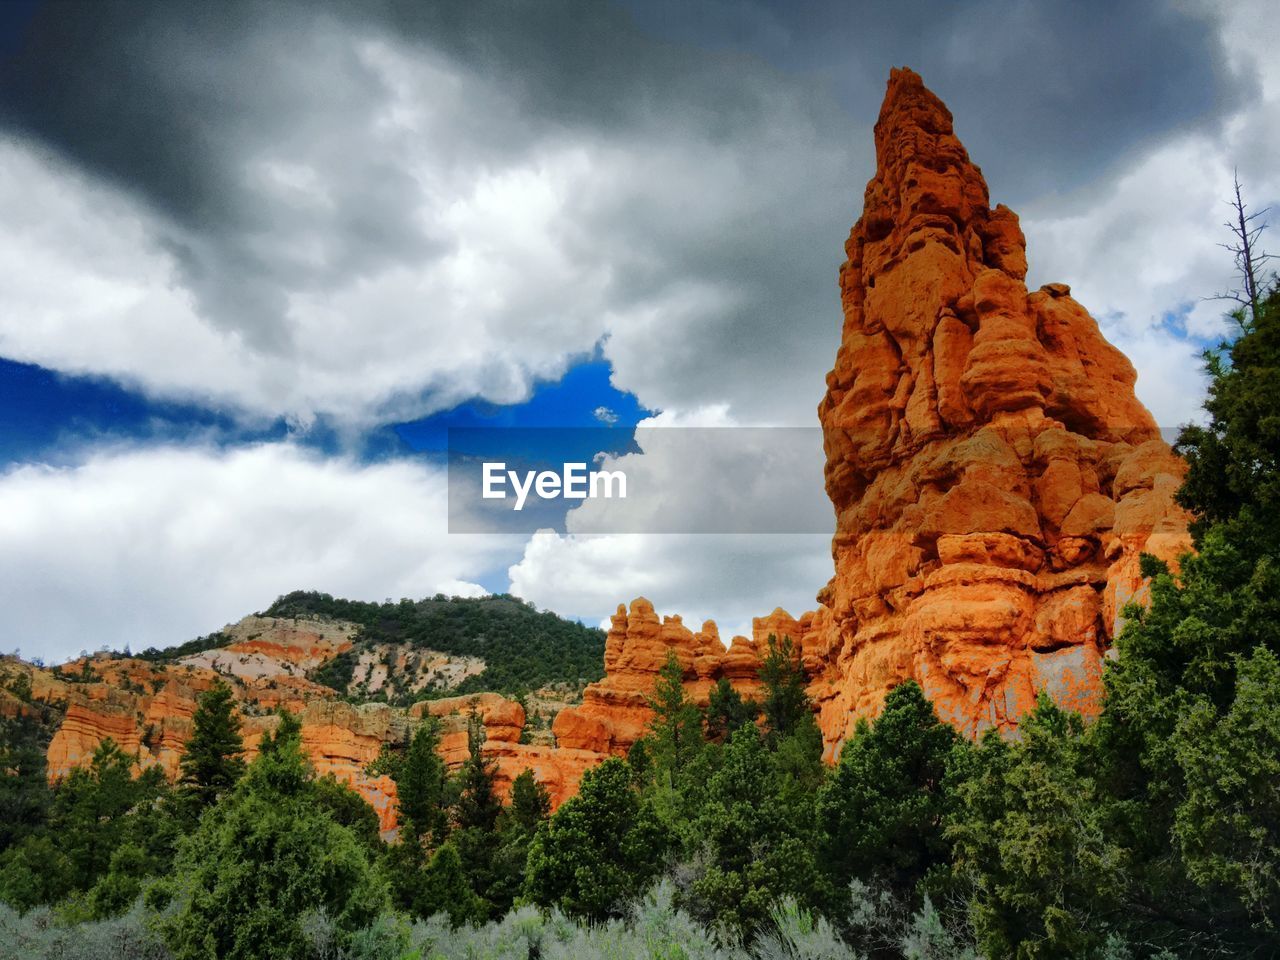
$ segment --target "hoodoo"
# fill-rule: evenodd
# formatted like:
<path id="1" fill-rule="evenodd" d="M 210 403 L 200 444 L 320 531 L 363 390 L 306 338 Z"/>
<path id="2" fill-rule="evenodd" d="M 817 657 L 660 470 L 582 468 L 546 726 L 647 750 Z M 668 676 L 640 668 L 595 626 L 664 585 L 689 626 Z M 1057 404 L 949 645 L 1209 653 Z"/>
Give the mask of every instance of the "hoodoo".
<path id="1" fill-rule="evenodd" d="M 1099 708 L 1101 660 L 1121 625 L 1123 607 L 1143 590 L 1138 557 L 1145 551 L 1171 561 L 1190 547 L 1186 516 L 1172 500 L 1184 468 L 1134 394 L 1135 368 L 1101 336 L 1097 323 L 1060 282 L 1027 292 L 1025 240 L 1016 215 L 1003 205 L 990 208 L 986 182 L 955 134 L 948 109 L 910 69 L 893 70 L 875 131 L 877 163 L 840 272 L 843 337 L 819 410 L 826 450 L 826 486 L 835 510 L 834 575 L 818 597 L 827 608 L 818 632 L 804 641 L 824 665 L 815 689 L 828 742 L 842 740 L 853 717 L 874 713 L 888 690 L 906 678 L 918 679 L 942 716 L 969 734 L 1013 727 L 1043 689 L 1065 707 L 1091 714 Z"/>
<path id="2" fill-rule="evenodd" d="M 1129 601 L 1142 599 L 1141 552 L 1171 561 L 1190 548 L 1186 516 L 1173 500 L 1184 468 L 1133 391 L 1137 373 L 1062 282 L 1027 292 L 1025 240 L 1015 213 L 1001 204 L 991 208 L 986 181 L 954 133 L 951 113 L 910 69 L 893 70 L 875 130 L 877 168 L 865 191 L 863 214 L 851 231 L 839 277 L 843 322 L 842 341 L 818 412 L 824 435 L 827 491 L 835 511 L 834 575 L 818 596 L 821 607 L 794 620 L 781 610 L 756 622 L 755 642 L 731 648 L 726 656 L 749 669 L 730 671 L 698 646 L 715 625 L 693 635 L 674 618 L 660 624 L 647 600 L 614 616 L 605 679 L 587 690 L 585 706 L 562 713 L 555 727 L 579 747 L 618 751 L 637 737 L 648 715 L 645 697 L 669 646 L 677 650 L 695 701 L 711 676 L 747 677 L 767 634 L 791 634 L 802 650 L 830 760 L 859 717 L 875 715 L 889 689 L 912 677 L 921 684 L 942 717 L 970 736 L 991 728 L 1012 731 L 1042 689 L 1067 708 L 1092 715 L 1100 706 L 1102 663 Z"/>

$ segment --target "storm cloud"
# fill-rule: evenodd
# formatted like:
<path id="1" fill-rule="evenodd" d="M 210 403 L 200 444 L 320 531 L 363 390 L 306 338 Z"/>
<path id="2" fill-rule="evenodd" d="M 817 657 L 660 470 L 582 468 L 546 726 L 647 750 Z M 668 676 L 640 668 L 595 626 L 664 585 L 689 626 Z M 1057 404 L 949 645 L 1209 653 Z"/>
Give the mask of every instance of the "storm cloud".
<path id="1" fill-rule="evenodd" d="M 542 2 L 54 0 L 0 9 L 0 329 L 0 358 L 109 380 L 146 397 L 177 400 L 280 442 L 208 445 L 201 439 L 82 444 L 54 460 L 0 467 L 2 551 L 13 582 L 0 631 L 29 651 L 65 655 L 91 633 L 99 643 L 180 641 L 242 615 L 280 590 L 311 586 L 360 597 L 507 588 L 547 608 L 594 623 L 639 591 L 668 612 L 715 616 L 737 631 L 777 602 L 801 610 L 831 570 L 826 538 L 541 535 L 501 545 L 448 538 L 438 478 L 420 462 L 361 459 L 360 437 L 461 404 L 514 405 L 589 357 L 610 363 L 613 383 L 662 424 L 810 426 L 841 334 L 836 272 L 874 164 L 872 130 L 890 66 L 911 65 L 946 102 L 993 195 L 1023 215 L 1033 284 L 1064 280 L 1139 369 L 1138 394 L 1167 426 L 1198 416 L 1200 350 L 1224 332 L 1223 305 L 1203 298 L 1230 284 L 1222 201 L 1237 170 L 1256 208 L 1280 199 L 1280 73 L 1276 19 L 1262 0 L 1046 4 L 1007 0 L 842 3 L 837 0 Z M 356 440 L 329 457 L 306 445 L 323 430 Z M 213 526 L 195 499 L 218 505 Z"/>
<path id="2" fill-rule="evenodd" d="M 1224 55 L 1213 8 L 1162 4 L 911 4 L 431 3 L 149 3 L 41 4 L 17 54 L 4 63 L 0 109 L 15 150 L 50 150 L 87 188 L 108 194 L 136 229 L 137 260 L 186 302 L 165 324 L 172 349 L 101 343 L 91 361 L 65 345 L 76 330 L 0 329 L 0 350 L 18 359 L 117 377 L 158 392 L 208 398 L 260 416 L 344 416 L 363 422 L 418 416 L 474 397 L 509 404 L 601 343 L 618 385 L 655 410 L 726 403 L 741 421 L 809 423 L 840 328 L 833 276 L 872 164 L 870 132 L 889 65 L 911 63 L 957 111 L 961 132 L 1002 199 L 1031 202 L 1080 188 L 1172 131 L 1214 130 L 1258 84 Z M 112 296 L 83 325 L 131 323 Z M 63 241 L 55 222 L 44 226 L 51 246 Z M 70 205 L 66 232 L 85 216 Z M 205 362 L 184 363 L 186 345 Z"/>

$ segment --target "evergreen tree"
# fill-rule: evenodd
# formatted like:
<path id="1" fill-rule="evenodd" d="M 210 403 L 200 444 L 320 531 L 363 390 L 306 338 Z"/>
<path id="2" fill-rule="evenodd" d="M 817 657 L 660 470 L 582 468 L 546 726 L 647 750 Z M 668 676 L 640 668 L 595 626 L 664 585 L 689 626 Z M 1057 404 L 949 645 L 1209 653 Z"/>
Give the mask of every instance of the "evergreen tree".
<path id="1" fill-rule="evenodd" d="M 300 960 L 311 955 L 302 920 L 312 911 L 324 910 L 343 944 L 354 932 L 367 926 L 388 904 L 385 890 L 372 869 L 362 845 L 348 829 L 336 823 L 313 789 L 313 775 L 301 752 L 298 721 L 286 713 L 239 784 L 203 817 L 196 832 L 183 842 L 173 879 L 151 891 L 150 900 L 158 907 L 171 897 L 172 905 L 159 922 L 177 960 L 204 960 L 211 955 L 228 960 Z"/>
<path id="2" fill-rule="evenodd" d="M 379 817 L 373 807 L 357 792 L 350 786 L 338 780 L 332 772 L 311 782 L 311 791 L 318 805 L 328 812 L 335 822 L 351 831 L 352 835 L 362 842 L 372 857 L 381 853 L 384 845 L 381 838 Z"/>
<path id="3" fill-rule="evenodd" d="M 483 748 L 486 736 L 483 722 L 478 715 L 472 715 L 468 720 L 468 757 L 459 772 L 459 793 L 456 810 L 457 827 L 461 829 L 473 829 L 491 833 L 495 830 L 502 807 L 495 790 L 495 762 L 484 755 Z"/>
<path id="4" fill-rule="evenodd" d="M 47 832 L 41 831 L 28 836 L 0 857 L 0 900 L 22 913 L 38 905 L 56 903 L 77 888 L 79 878 L 68 856 Z"/>
<path id="5" fill-rule="evenodd" d="M 652 784 L 654 777 L 654 765 L 652 748 L 647 737 L 641 737 L 628 749 L 627 762 L 628 766 L 631 770 L 634 784 L 639 788 L 644 788 Z"/>
<path id="6" fill-rule="evenodd" d="M 659 672 L 649 703 L 654 715 L 650 725 L 655 770 L 670 783 L 703 745 L 701 711 L 687 699 L 683 684 L 683 670 L 674 652 L 669 650 L 666 662 Z"/>
<path id="7" fill-rule="evenodd" d="M 416 915 L 423 917 L 445 914 L 455 926 L 470 922 L 481 922 L 488 918 L 488 909 L 483 900 L 474 893 L 468 881 L 459 853 L 451 842 L 440 847 L 431 858 L 424 871 L 416 892 L 413 908 Z"/>
<path id="8" fill-rule="evenodd" d="M 820 882 L 811 842 L 812 803 L 797 806 L 785 799 L 776 754 L 769 751 L 759 730 L 753 724 L 741 725 L 726 744 L 718 770 L 710 777 L 704 800 L 689 833 L 696 840 L 691 859 L 695 873 L 691 886 L 691 906 L 706 922 L 733 935 L 753 936 L 768 918 L 776 902 L 788 897 L 812 909 L 819 901 Z"/>
<path id="9" fill-rule="evenodd" d="M 424 872 L 430 860 L 429 850 L 443 842 L 449 830 L 446 800 L 448 775 L 444 762 L 437 753 L 438 730 L 435 718 L 427 716 L 415 732 L 403 757 L 398 757 L 386 750 L 371 767 L 371 772 L 390 774 L 397 787 L 397 817 L 399 828 L 397 840 L 383 851 L 382 860 L 393 901 L 398 908 L 418 917 L 430 916 L 420 912 L 435 905 L 423 902 L 421 891 Z"/>
<path id="10" fill-rule="evenodd" d="M 1092 752 L 1080 717 L 1060 710 L 1043 692 L 1034 711 L 1021 719 L 1017 742 L 1004 741 L 994 731 L 987 734 L 979 749 L 962 754 L 953 774 L 958 801 L 946 835 L 953 845 L 955 873 L 969 893 L 969 916 L 985 956 L 1039 959 L 1104 957 L 1126 908 L 1128 851 L 1108 834 L 1112 815 L 1094 777 Z"/>
<path id="11" fill-rule="evenodd" d="M 540 825 L 529 851 L 525 892 L 536 904 L 559 907 L 572 916 L 596 920 L 621 915 L 628 899 L 646 887 L 660 871 L 667 844 L 663 829 L 648 802 L 642 799 L 633 785 L 631 771 L 623 760 L 612 757 L 584 774 L 578 794 L 565 802 L 550 819 Z"/>
<path id="12" fill-rule="evenodd" d="M 539 825 L 549 816 L 551 805 L 550 797 L 545 787 L 537 781 L 532 770 L 526 769 L 514 779 L 512 786 L 510 804 L 506 812 L 505 829 L 522 833 L 532 837 Z"/>
<path id="13" fill-rule="evenodd" d="M 0 718 L 0 855 L 33 833 L 45 823 L 52 797 L 47 783 L 45 754 L 40 745 L 38 725 L 33 719 L 21 714 L 12 718 Z"/>
<path id="14" fill-rule="evenodd" d="M 210 806 L 224 793 L 233 787 L 244 773 L 243 746 L 233 693 L 226 683 L 218 681 L 210 690 L 200 696 L 193 718 L 192 733 L 185 746 L 180 762 L 180 784 L 184 795 L 189 797 L 198 811 Z"/>
<path id="15" fill-rule="evenodd" d="M 1174 814 L 1173 834 L 1192 881 L 1204 889 L 1229 891 L 1260 928 L 1258 939 L 1280 947 L 1272 932 L 1280 914 L 1280 659 L 1270 650 L 1260 646 L 1237 662 L 1238 678 L 1234 701 L 1224 712 L 1214 709 L 1206 699 L 1197 700 L 1179 721 L 1173 749 L 1185 779 L 1185 793 Z"/>
<path id="16" fill-rule="evenodd" d="M 488 896 L 497 911 L 509 909 L 518 895 L 524 880 L 529 847 L 538 828 L 549 816 L 551 805 L 550 797 L 545 787 L 536 780 L 532 770 L 526 769 L 513 781 L 509 806 L 504 811 L 500 822 L 499 841 L 494 856 L 494 874 Z"/>
<path id="17" fill-rule="evenodd" d="M 759 713 L 759 707 L 753 700 L 744 700 L 727 679 L 722 677 L 710 691 L 708 707 L 706 713 L 706 736 L 711 742 L 721 743 L 744 724 L 754 723 Z"/>
<path id="18" fill-rule="evenodd" d="M 949 847 L 943 835 L 947 794 L 943 787 L 949 759 L 959 740 L 951 727 L 939 721 L 931 705 L 915 681 L 907 681 L 888 693 L 882 713 L 871 725 L 861 719 L 853 735 L 844 744 L 837 769 L 820 794 L 818 808 L 824 866 L 840 890 L 855 878 L 885 883 L 893 894 L 903 899 L 914 896 L 917 885 L 930 870 L 948 863 Z"/>
<path id="19" fill-rule="evenodd" d="M 1197 553 L 1183 558 L 1176 575 L 1162 563 L 1144 557 L 1143 572 L 1151 577 L 1150 608 L 1131 606 L 1116 646 L 1117 659 L 1105 675 L 1108 705 L 1095 730 L 1100 778 L 1112 800 L 1111 835 L 1131 857 L 1131 909 L 1124 918 L 1134 937 L 1175 946 L 1190 941 L 1213 943 L 1223 951 L 1240 955 L 1280 951 L 1274 925 L 1280 914 L 1280 856 L 1272 825 L 1280 821 L 1280 798 L 1264 787 L 1265 773 L 1276 763 L 1270 719 L 1280 708 L 1269 664 L 1280 651 L 1280 478 L 1280 298 L 1273 289 L 1255 313 L 1238 315 L 1240 334 L 1232 345 L 1208 356 L 1210 423 L 1182 430 L 1178 445 L 1190 466 L 1178 499 L 1193 512 Z"/>
<path id="20" fill-rule="evenodd" d="M 99 744 L 88 767 L 74 769 L 57 787 L 49 824 L 52 835 L 71 863 L 77 890 L 87 889 L 107 872 L 116 848 L 139 833 L 136 829 L 141 812 L 148 812 L 148 827 L 142 834 L 152 833 L 162 819 L 152 806 L 166 794 L 167 784 L 160 768 L 152 767 L 135 779 L 132 774 L 134 759 L 123 752 L 110 737 Z"/>
<path id="21" fill-rule="evenodd" d="M 508 888 L 497 860 L 501 840 L 497 828 L 502 806 L 495 789 L 495 763 L 482 752 L 485 736 L 483 723 L 479 715 L 472 715 L 468 722 L 469 755 L 459 772 L 457 784 L 458 796 L 455 808 L 455 827 L 449 841 L 456 850 L 466 882 L 481 904 L 485 916 L 497 915 L 511 905 L 506 900 Z"/>
<path id="22" fill-rule="evenodd" d="M 435 719 L 428 717 L 416 730 L 404 757 L 389 770 L 397 788 L 398 818 L 401 828 L 402 839 L 421 838 L 442 842 L 447 831 L 446 797 L 447 768 L 437 752 L 438 732 Z"/>
<path id="23" fill-rule="evenodd" d="M 782 739 L 799 729 L 805 717 L 812 714 L 805 688 L 807 681 L 799 652 L 788 635 L 780 641 L 771 634 L 768 638 L 768 652 L 760 668 L 760 678 L 764 686 L 764 696 L 761 706 L 764 715 L 766 736 L 770 745 L 774 746 Z"/>

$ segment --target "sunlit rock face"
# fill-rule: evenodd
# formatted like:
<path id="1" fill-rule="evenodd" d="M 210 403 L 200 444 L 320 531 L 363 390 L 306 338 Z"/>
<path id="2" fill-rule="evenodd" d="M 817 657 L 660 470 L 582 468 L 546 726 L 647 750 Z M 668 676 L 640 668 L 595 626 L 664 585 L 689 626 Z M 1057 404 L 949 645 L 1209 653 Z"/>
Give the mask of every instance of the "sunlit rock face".
<path id="1" fill-rule="evenodd" d="M 237 700 L 247 761 L 255 758 L 262 738 L 280 722 L 274 711 L 281 707 L 299 716 L 303 751 L 319 776 L 331 775 L 356 790 L 377 812 L 382 831 L 389 835 L 397 827 L 395 782 L 368 769 L 386 746 L 402 750 L 425 717 L 434 717 L 439 727 L 439 753 L 451 770 L 459 768 L 468 757 L 468 723 L 474 715 L 484 728 L 483 754 L 493 763 L 496 791 L 505 798 L 516 776 L 530 768 L 557 805 L 575 793 L 583 772 L 601 759 L 596 753 L 523 742 L 527 716 L 519 703 L 491 693 L 424 701 L 407 710 L 382 703 L 351 704 L 338 699 L 335 691 L 305 678 L 304 673 L 351 647 L 354 623 L 253 617 L 223 630 L 234 642 L 165 664 L 101 655 L 72 662 L 57 672 L 14 661 L 6 662 L 5 670 L 22 670 L 29 678 L 34 702 L 59 705 L 63 717 L 47 748 L 47 774 L 52 782 L 89 763 L 97 747 L 108 737 L 136 760 L 135 771 L 158 766 L 175 779 L 199 696 L 221 681 L 228 684 Z M 11 703 L 13 713 L 26 707 L 10 694 L 0 707 Z"/>
<path id="2" fill-rule="evenodd" d="M 888 689 L 907 678 L 919 680 L 942 716 L 969 734 L 1013 728 L 1043 688 L 1061 704 L 1088 714 L 1099 709 L 1102 658 L 1120 625 L 1122 607 L 1143 591 L 1137 557 L 1145 551 L 1172 561 L 1189 547 L 1186 516 L 1172 501 L 1184 468 L 1134 394 L 1135 370 L 1062 283 L 1027 291 L 1025 242 L 1015 213 L 1002 205 L 990 206 L 987 184 L 954 133 L 949 111 L 909 69 L 893 70 L 875 132 L 877 171 L 866 187 L 863 213 L 850 234 L 840 275 L 843 337 L 819 412 L 827 455 L 826 486 L 835 510 L 834 575 L 818 597 L 828 610 L 805 648 L 813 651 L 821 724 L 830 745 L 844 739 L 855 717 L 876 713 Z"/>
<path id="3" fill-rule="evenodd" d="M 819 609 L 794 618 L 780 609 L 756 620 L 752 639 L 735 638 L 726 651 L 711 621 L 695 633 L 676 616 L 659 617 L 644 597 L 617 609 L 608 638 L 605 679 L 587 689 L 582 706 L 562 711 L 553 727 L 560 743 L 601 754 L 624 753 L 646 729 L 657 672 L 674 651 L 692 701 L 704 704 L 711 685 L 724 676 L 745 695 L 755 695 L 768 636 L 790 636 L 800 648 L 830 761 L 859 718 L 876 715 L 888 691 L 908 678 L 918 680 L 944 719 L 973 737 L 990 728 L 1011 732 L 1042 690 L 1063 706 L 1090 716 L 1100 708 L 1102 660 L 1120 627 L 1124 605 L 1145 596 L 1138 558 L 1145 551 L 1172 562 L 1190 547 L 1186 516 L 1173 502 L 1184 468 L 1133 391 L 1137 373 L 1062 283 L 1027 291 L 1025 242 L 1016 214 L 1002 205 L 991 208 L 986 182 L 953 131 L 951 114 L 914 72 L 893 70 L 875 132 L 878 169 L 865 190 L 863 214 L 851 232 L 839 276 L 843 318 L 842 340 L 819 412 L 826 449 L 826 488 L 835 510 L 834 575 L 818 595 Z"/>
<path id="4" fill-rule="evenodd" d="M 711 689 L 725 676 L 745 695 L 754 695 L 759 687 L 760 644 L 736 636 L 728 648 L 721 642 L 715 622 L 707 620 L 698 632 L 689 629 L 678 615 L 659 617 L 649 599 L 637 597 L 628 608 L 619 604 L 606 639 L 604 679 L 585 688 L 582 705 L 559 712 L 552 727 L 559 746 L 592 751 L 602 756 L 625 753 L 645 733 L 653 714 L 649 705 L 658 676 L 670 655 L 674 655 L 682 670 L 686 694 L 693 703 L 706 706 Z"/>

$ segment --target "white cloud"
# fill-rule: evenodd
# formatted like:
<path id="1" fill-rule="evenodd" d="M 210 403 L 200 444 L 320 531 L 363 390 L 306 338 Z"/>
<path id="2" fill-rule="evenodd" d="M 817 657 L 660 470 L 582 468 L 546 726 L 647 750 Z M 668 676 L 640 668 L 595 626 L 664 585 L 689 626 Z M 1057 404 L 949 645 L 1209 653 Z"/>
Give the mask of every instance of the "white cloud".
<path id="1" fill-rule="evenodd" d="M 1278 30 L 1263 4 L 1234 5 L 1223 24 L 1224 44 L 1238 73 L 1257 75 L 1259 92 L 1217 130 L 1175 131 L 1140 155 L 1115 179 L 1074 195 L 1048 197 L 1022 210 L 1031 266 L 1030 283 L 1067 281 L 1076 297 L 1098 319 L 1106 336 L 1129 356 L 1139 371 L 1137 393 L 1163 426 L 1175 426 L 1200 417 L 1204 385 L 1198 341 L 1216 341 L 1230 330 L 1224 316 L 1231 304 L 1207 298 L 1237 285 L 1230 255 L 1218 245 L 1231 239 L 1225 225 L 1234 169 L 1238 171 L 1255 210 L 1280 199 L 1280 172 L 1273 163 L 1280 125 L 1280 70 L 1273 55 Z"/>
<path id="2" fill-rule="evenodd" d="M 601 469 L 624 469 L 631 492 L 626 500 L 588 500 L 567 514 L 565 536 L 543 530 L 530 539 L 519 562 L 510 568 L 511 591 L 541 606 L 591 622 L 612 612 L 618 604 L 643 594 L 664 614 L 679 613 L 693 626 L 715 618 L 725 642 L 735 634 L 750 635 L 751 619 L 783 606 L 795 615 L 817 606 L 814 596 L 831 574 L 830 544 L 834 518 L 822 490 L 822 449 L 819 429 L 757 429 L 736 427 L 724 408 L 705 408 L 682 414 L 667 412 L 639 423 L 635 436 L 641 453 L 606 458 Z M 704 529 L 710 517 L 727 532 L 699 533 L 679 532 Z M 654 530 L 658 533 L 588 533 L 613 530 Z M 782 533 L 734 532 L 764 529 L 775 523 Z"/>
<path id="3" fill-rule="evenodd" d="M 268 605 L 277 595 L 296 589 L 316 589 L 351 598 L 374 600 L 445 593 L 475 596 L 485 591 L 473 581 L 519 549 L 519 539 L 449 535 L 445 528 L 445 483 L 441 469 L 409 461 L 367 466 L 344 460 L 324 460 L 290 444 L 266 444 L 229 452 L 165 448 L 106 450 L 71 468 L 22 466 L 0 476 L 0 623 L 4 649 L 62 659 L 84 648 L 166 646 L 202 634 Z"/>
<path id="4" fill-rule="evenodd" d="M 545 530 L 530 539 L 519 562 L 510 568 L 511 592 L 543 607 L 590 622 L 604 622 L 619 604 L 641 595 L 649 598 L 661 614 L 680 614 L 694 630 L 706 619 L 715 619 L 725 642 L 736 634 L 750 635 L 751 620 L 782 606 L 794 615 L 816 608 L 815 594 L 831 575 L 829 535 L 644 535 L 561 535 Z"/>

